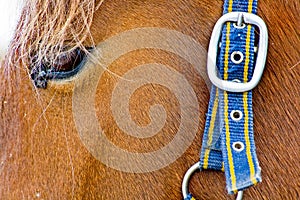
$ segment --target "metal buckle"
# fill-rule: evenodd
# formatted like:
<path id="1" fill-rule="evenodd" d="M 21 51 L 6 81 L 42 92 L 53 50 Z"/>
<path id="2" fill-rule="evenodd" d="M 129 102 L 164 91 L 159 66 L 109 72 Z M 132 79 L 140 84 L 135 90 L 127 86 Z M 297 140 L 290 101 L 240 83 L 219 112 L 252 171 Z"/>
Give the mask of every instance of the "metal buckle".
<path id="1" fill-rule="evenodd" d="M 219 88 L 226 91 L 233 92 L 243 92 L 251 90 L 258 84 L 262 76 L 265 65 L 268 45 L 268 33 L 266 25 L 262 19 L 256 15 L 251 13 L 239 12 L 231 12 L 222 16 L 216 23 L 212 33 L 208 51 L 207 68 L 209 78 L 214 85 Z M 238 83 L 236 82 L 223 80 L 218 77 L 217 72 L 216 63 L 217 55 L 219 44 L 219 40 L 224 23 L 229 22 L 239 22 L 242 16 L 244 23 L 256 25 L 259 29 L 259 43 L 255 67 L 252 78 L 249 82 L 245 83 Z"/>
<path id="2" fill-rule="evenodd" d="M 188 189 L 189 181 L 191 177 L 195 171 L 199 170 L 199 168 L 200 162 L 198 162 L 196 163 L 189 168 L 185 175 L 183 179 L 182 185 L 182 189 L 183 199 L 186 199 L 187 198 L 189 194 Z M 236 198 L 236 200 L 242 200 L 243 196 L 243 191 L 238 191 Z"/>

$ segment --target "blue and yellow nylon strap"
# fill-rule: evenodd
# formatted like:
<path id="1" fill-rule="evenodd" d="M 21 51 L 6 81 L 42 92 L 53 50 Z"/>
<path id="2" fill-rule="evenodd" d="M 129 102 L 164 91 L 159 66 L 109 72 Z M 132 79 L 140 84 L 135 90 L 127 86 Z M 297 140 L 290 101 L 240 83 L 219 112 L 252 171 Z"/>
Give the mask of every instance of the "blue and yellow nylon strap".
<path id="1" fill-rule="evenodd" d="M 261 172 L 255 150 L 253 127 L 252 91 L 240 92 L 230 92 L 222 90 L 213 85 L 211 91 L 210 100 L 208 108 L 200 158 L 200 170 L 210 169 L 217 170 L 221 170 L 225 172 L 227 189 L 229 194 L 236 193 L 256 184 L 261 181 Z M 255 64 L 255 27 L 248 24 L 242 27 L 238 27 L 234 22 L 227 22 L 222 29 L 221 41 L 219 52 L 217 58 L 217 67 L 220 78 L 227 81 L 248 82 L 252 77 Z M 236 11 L 256 14 L 257 0 L 225 0 L 223 14 Z M 191 194 L 186 199 L 194 199 Z"/>
<path id="2" fill-rule="evenodd" d="M 261 181 L 260 169 L 255 151 L 253 128 L 252 91 L 240 93 L 228 92 L 212 86 L 211 95 L 204 134 L 201 154 L 200 157 L 200 169 L 206 169 L 225 170 L 227 189 L 230 194 L 235 193 Z M 254 43 L 255 39 L 255 27 L 249 24 L 243 28 L 238 27 L 232 22 L 227 22 L 223 27 L 221 39 L 221 45 L 217 63 L 218 70 L 222 79 L 232 81 L 248 82 L 251 78 L 253 74 L 255 49 Z M 226 0 L 224 6 L 224 14 L 229 12 L 238 11 L 243 12 L 256 13 L 257 0 L 234 0 Z M 240 52 L 243 58 L 240 63 L 233 60 L 232 55 L 235 52 Z"/>

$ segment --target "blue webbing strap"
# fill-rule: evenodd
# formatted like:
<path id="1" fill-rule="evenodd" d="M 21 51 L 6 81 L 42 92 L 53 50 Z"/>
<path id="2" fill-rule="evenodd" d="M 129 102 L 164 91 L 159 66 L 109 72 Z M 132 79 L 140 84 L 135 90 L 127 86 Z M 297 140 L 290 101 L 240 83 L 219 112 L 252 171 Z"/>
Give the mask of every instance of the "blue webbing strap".
<path id="1" fill-rule="evenodd" d="M 253 185 L 261 181 L 260 169 L 255 150 L 253 128 L 252 91 L 240 93 L 227 92 L 212 86 L 211 94 L 206 121 L 205 129 L 203 137 L 200 159 L 200 169 L 212 169 L 225 171 L 227 189 L 230 194 L 235 193 Z M 243 28 L 238 28 L 231 22 L 227 22 L 223 27 L 222 31 L 220 51 L 218 55 L 217 66 L 222 80 L 248 82 L 251 78 L 253 74 L 254 64 L 254 52 L 255 28 L 251 25 L 247 25 Z M 256 13 L 257 0 L 225 0 L 224 5 L 224 14 L 235 11 Z M 243 55 L 243 60 L 238 64 L 234 63 L 231 58 L 232 52 L 240 51 Z"/>

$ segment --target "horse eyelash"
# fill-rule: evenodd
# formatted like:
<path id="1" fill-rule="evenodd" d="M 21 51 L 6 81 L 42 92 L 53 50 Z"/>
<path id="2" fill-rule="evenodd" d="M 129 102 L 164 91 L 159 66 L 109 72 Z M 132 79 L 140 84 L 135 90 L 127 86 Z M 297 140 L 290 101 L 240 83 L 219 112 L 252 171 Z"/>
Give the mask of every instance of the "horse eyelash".
<path id="1" fill-rule="evenodd" d="M 77 48 L 71 52 L 62 54 L 61 55 L 57 57 L 57 59 L 51 62 L 49 61 L 44 61 L 36 63 L 35 62 L 34 60 L 32 61 L 33 65 L 31 68 L 31 71 L 30 76 L 34 84 L 37 88 L 41 88 L 46 89 L 48 84 L 49 79 L 50 80 L 61 80 L 69 78 L 75 75 L 81 70 L 84 65 L 86 61 L 87 53 L 83 50 L 79 48 Z M 89 52 L 91 52 L 93 48 L 92 47 L 88 47 L 85 49 Z"/>

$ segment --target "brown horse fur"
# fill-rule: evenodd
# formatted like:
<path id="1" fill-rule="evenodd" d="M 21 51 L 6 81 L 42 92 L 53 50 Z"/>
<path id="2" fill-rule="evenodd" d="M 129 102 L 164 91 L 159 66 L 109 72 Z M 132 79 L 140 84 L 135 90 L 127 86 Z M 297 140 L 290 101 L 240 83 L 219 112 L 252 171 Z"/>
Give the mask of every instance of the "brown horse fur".
<path id="1" fill-rule="evenodd" d="M 32 57 L 37 55 L 38 60 L 53 59 L 65 50 L 69 50 L 78 46 L 93 46 L 116 34 L 138 27 L 160 27 L 179 31 L 194 38 L 197 42 L 207 48 L 214 23 L 221 15 L 223 1 L 192 0 L 188 1 L 176 0 L 172 1 L 154 0 L 143 1 L 137 0 L 127 0 L 96 2 L 89 0 L 64 1 L 56 0 L 49 1 L 27 0 L 15 37 L 0 73 L 0 195 L 1 199 L 164 199 L 181 199 L 181 182 L 186 170 L 197 161 L 202 137 L 209 94 L 204 81 L 188 62 L 177 56 L 164 51 L 152 49 L 134 51 L 118 59 L 108 67 L 110 72 L 105 72 L 98 83 L 96 104 L 98 120 L 107 136 L 115 144 L 129 151 L 139 152 L 152 151 L 168 143 L 177 132 L 180 122 L 180 112 L 178 102 L 170 90 L 155 84 L 147 85 L 139 89 L 130 99 L 130 109 L 133 120 L 141 126 L 150 123 L 148 115 L 149 106 L 155 103 L 161 104 L 166 108 L 167 120 L 164 128 L 157 136 L 146 139 L 132 138 L 123 133 L 114 121 L 110 108 L 111 92 L 122 75 L 135 66 L 146 63 L 163 63 L 182 73 L 193 87 L 200 104 L 200 116 L 197 134 L 192 144 L 182 156 L 169 166 L 153 172 L 136 174 L 123 172 L 107 167 L 90 154 L 82 142 L 75 127 L 72 111 L 72 98 L 74 85 L 72 81 L 63 84 L 51 83 L 46 90 L 35 88 L 28 77 L 28 66 L 31 66 Z M 300 44 L 299 35 L 300 7 L 299 0 L 260 0 L 257 12 L 269 26 L 269 48 L 266 69 L 260 84 L 254 91 L 255 137 L 258 155 L 262 169 L 263 182 L 245 191 L 244 199 L 300 199 L 300 173 L 299 100 L 300 76 L 299 71 Z M 191 180 L 190 189 L 198 199 L 235 199 L 226 194 L 224 176 L 222 172 L 209 171 L 195 174 Z"/>

